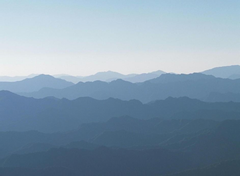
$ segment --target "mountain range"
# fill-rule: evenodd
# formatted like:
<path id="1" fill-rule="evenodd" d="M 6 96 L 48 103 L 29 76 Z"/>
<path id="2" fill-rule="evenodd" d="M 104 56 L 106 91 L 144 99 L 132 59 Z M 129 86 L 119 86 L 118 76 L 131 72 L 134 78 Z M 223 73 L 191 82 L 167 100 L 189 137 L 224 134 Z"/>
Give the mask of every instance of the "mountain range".
<path id="1" fill-rule="evenodd" d="M 54 76 L 74 83 L 83 82 L 90 82 L 97 81 L 110 82 L 114 80 L 121 79 L 130 82 L 135 83 L 140 82 L 144 82 L 148 80 L 156 78 L 162 75 L 168 73 L 160 70 L 158 71 L 153 72 L 138 74 L 132 74 L 124 75 L 116 72 L 110 71 L 104 72 L 100 72 L 93 75 L 82 77 L 84 76 L 59 75 Z M 212 76 L 220 78 L 239 79 L 240 77 L 240 66 L 238 65 L 233 65 L 231 66 L 227 66 L 217 67 L 201 72 L 200 73 L 208 75 L 212 75 Z"/>
<path id="2" fill-rule="evenodd" d="M 74 76 L 65 74 L 53 75 L 55 78 L 59 78 L 75 84 L 79 82 L 92 82 L 97 81 L 110 82 L 114 80 L 121 79 L 130 82 L 134 83 L 147 81 L 148 80 L 156 78 L 163 74 L 164 74 L 168 73 L 160 70 L 159 71 L 149 72 L 150 73 L 133 74 L 129 74 L 125 75 L 117 72 L 112 71 L 100 72 L 97 73 L 89 76 Z M 199 73 L 210 75 L 221 78 L 238 79 L 240 78 L 240 66 L 238 65 L 231 65 L 233 66 L 228 66 L 216 67 Z M 21 81 L 28 78 L 32 78 L 39 75 L 40 74 L 32 74 L 28 76 L 16 76 L 12 77 L 8 76 L 0 76 L 0 82 L 12 82 Z"/>
<path id="3" fill-rule="evenodd" d="M 193 74 L 163 74 L 159 77 L 138 83 L 133 83 L 119 79 L 111 82 L 96 81 L 92 82 L 80 82 L 76 84 L 57 78 L 47 75 L 42 75 L 15 82 L 0 82 L 0 90 L 7 90 L 24 96 L 38 98 L 52 97 L 61 98 L 66 98 L 72 100 L 81 97 L 90 97 L 101 100 L 111 98 L 115 98 L 123 100 L 130 100 L 135 99 L 145 103 L 160 99 L 165 99 L 170 96 L 173 97 L 180 97 L 184 96 L 210 102 L 227 102 L 231 101 L 240 102 L 240 83 L 239 79 L 231 80 L 233 79 L 217 78 L 213 76 L 197 73 Z"/>
<path id="4" fill-rule="evenodd" d="M 126 75 L 111 71 L 103 72 L 99 72 L 93 75 L 83 77 L 81 76 L 60 75 L 56 75 L 55 77 L 63 79 L 74 83 L 83 82 L 90 82 L 97 81 L 110 82 L 114 80 L 120 79 L 134 83 L 139 82 L 143 82 L 157 77 L 166 72 L 160 71 L 149 72 L 151 73 L 134 74 L 130 74 Z"/>
<path id="5" fill-rule="evenodd" d="M 134 74 L 134 73 L 125 75 L 117 72 L 111 71 L 99 72 L 95 74 L 87 76 L 74 76 L 65 74 L 53 75 L 53 76 L 57 78 L 61 78 L 67 81 L 75 83 L 81 82 L 96 81 L 98 80 L 107 82 L 112 81 L 118 79 L 122 79 L 131 82 L 143 82 L 149 79 L 152 79 L 169 72 L 165 72 L 160 70 L 156 71 L 147 73 Z M 225 66 L 217 67 L 200 72 L 198 73 L 202 73 L 207 75 L 211 75 L 216 77 L 234 79 L 238 79 L 240 75 L 240 66 L 238 65 L 232 65 L 228 66 Z M 27 78 L 31 78 L 40 75 L 38 74 L 32 74 L 28 76 L 12 76 L 14 77 L 7 76 L 0 76 L 0 81 L 3 82 L 9 82 L 20 81 Z"/>
<path id="6" fill-rule="evenodd" d="M 88 82 L 84 83 L 80 82 L 74 85 L 61 89 L 47 88 L 43 88 L 39 91 L 28 93 L 21 93 L 20 95 L 37 98 L 42 98 L 50 96 L 53 96 L 57 98 L 66 98 L 71 100 L 75 99 L 79 97 L 90 97 L 101 100 L 106 99 L 111 97 L 123 100 L 129 100 L 134 99 L 139 100 L 144 103 L 149 102 L 160 99 L 165 99 L 170 96 L 173 97 L 180 97 L 185 96 L 205 101 L 210 101 L 215 102 L 214 98 L 221 99 L 221 95 L 225 96 L 229 93 L 236 95 L 240 94 L 240 79 L 233 80 L 229 79 L 217 78 L 213 76 L 206 75 L 198 73 L 192 74 L 164 74 L 154 79 L 149 80 L 142 83 L 133 83 L 122 80 L 116 80 L 108 83 L 100 81 Z M 222 101 L 230 101 L 239 100 L 239 98 L 231 99 L 231 96 L 226 98 L 222 98 Z M 214 92 L 215 96 L 212 96 Z"/>
<path id="7" fill-rule="evenodd" d="M 125 101 L 117 99 L 111 98 L 104 100 L 98 100 L 86 97 L 79 98 L 74 100 L 58 99 L 50 97 L 42 99 L 37 99 L 24 97 L 5 91 L 0 91 L 0 105 L 1 109 L 0 128 L 3 131 L 18 131 L 37 130 L 43 132 L 48 132 L 67 131 L 78 128 L 82 123 L 95 122 L 103 122 L 108 120 L 113 117 L 128 116 L 140 119 L 148 119 L 154 117 L 164 119 L 174 118 L 175 119 L 184 118 L 188 119 L 197 118 L 202 118 L 222 120 L 230 118 L 237 119 L 240 117 L 240 103 L 235 103 L 231 102 L 227 103 L 208 103 L 192 99 L 186 97 L 180 98 L 168 98 L 165 100 L 160 100 L 150 103 L 144 104 L 136 100 Z"/>
<path id="8" fill-rule="evenodd" d="M 111 71 L 98 73 L 87 77 L 75 77 L 67 75 L 32 75 L 25 79 L 21 77 L 11 78 L 12 82 L 0 82 L 0 176 L 77 176 L 81 175 L 86 176 L 150 176 L 210 176 L 214 175 L 227 176 L 240 176 L 240 82 L 238 78 L 240 66 L 227 66 L 210 69 L 200 73 L 182 74 L 165 73 L 160 71 L 150 73 L 125 75 Z"/>

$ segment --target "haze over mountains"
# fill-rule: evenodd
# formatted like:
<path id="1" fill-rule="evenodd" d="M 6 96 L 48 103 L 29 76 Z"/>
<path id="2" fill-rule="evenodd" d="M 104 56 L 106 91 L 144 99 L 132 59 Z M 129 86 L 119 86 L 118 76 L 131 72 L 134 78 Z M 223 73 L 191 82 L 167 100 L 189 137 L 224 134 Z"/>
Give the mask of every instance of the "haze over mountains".
<path id="1" fill-rule="evenodd" d="M 28 78 L 32 78 L 38 75 L 36 74 L 30 74 L 32 75 L 24 76 L 0 76 L 0 81 L 3 82 L 10 82 L 21 81 Z"/>
<path id="2" fill-rule="evenodd" d="M 87 76 L 75 76 L 63 74 L 61 75 L 53 75 L 54 77 L 59 78 L 65 80 L 69 82 L 75 83 L 82 82 L 88 82 L 99 81 L 110 82 L 114 80 L 121 79 L 131 82 L 135 83 L 136 82 L 143 82 L 147 80 L 155 78 L 166 72 L 160 71 L 149 72 L 151 73 L 134 74 L 130 74 L 126 75 L 111 71 L 101 72 L 99 72 L 93 75 Z M 28 78 L 32 78 L 39 75 L 33 74 L 32 75 L 26 76 L 18 76 L 14 77 L 4 76 L 0 76 L 0 81 L 3 82 L 10 82 L 21 81 Z"/>
<path id="3" fill-rule="evenodd" d="M 157 78 L 146 81 L 142 83 L 132 83 L 122 80 L 116 80 L 109 83 L 100 81 L 88 82 L 84 83 L 80 82 L 74 85 L 61 89 L 48 88 L 44 88 L 38 91 L 29 93 L 23 93 L 20 95 L 37 98 L 42 98 L 52 96 L 59 98 L 65 98 L 73 100 L 79 97 L 86 97 L 86 96 L 101 100 L 106 99 L 111 97 L 120 99 L 125 100 L 129 100 L 134 99 L 139 100 L 144 103 L 149 102 L 160 99 L 165 99 L 170 96 L 173 97 L 178 97 L 187 96 L 191 98 L 199 99 L 205 101 L 216 101 L 220 99 L 223 101 L 232 101 L 239 100 L 240 88 L 240 80 L 238 79 L 235 80 L 218 78 L 212 76 L 196 73 L 187 75 L 183 74 L 179 75 L 173 74 L 164 74 Z M 238 98 L 231 99 L 233 93 Z M 229 93 L 230 95 L 226 97 Z"/>
<path id="4" fill-rule="evenodd" d="M 166 73 L 168 73 L 160 70 L 159 71 L 149 72 L 150 73 L 134 74 L 130 74 L 126 75 L 119 73 L 111 71 L 101 72 L 99 72 L 93 75 L 87 76 L 75 76 L 63 74 L 57 75 L 53 75 L 54 77 L 62 79 L 75 84 L 79 82 L 88 82 L 99 81 L 110 82 L 114 80 L 121 79 L 130 82 L 134 83 L 138 82 L 142 82 L 159 77 L 161 75 Z M 230 66 L 226 66 L 213 68 L 202 72 L 199 72 L 208 75 L 210 75 L 221 78 L 238 79 L 240 78 L 240 66 L 238 65 L 234 65 Z M 38 74 L 31 74 L 33 75 L 25 76 L 17 76 L 13 77 L 7 76 L 0 76 L 0 82 L 10 82 L 21 81 L 27 78 L 32 78 L 36 76 L 38 76 Z"/>
<path id="5" fill-rule="evenodd" d="M 160 99 L 165 99 L 170 96 L 173 97 L 180 97 L 185 96 L 198 99 L 205 101 L 215 102 L 219 101 L 224 102 L 233 101 L 240 102 L 240 83 L 239 79 L 233 79 L 219 78 L 221 77 L 228 77 L 234 73 L 237 74 L 240 66 L 230 66 L 226 67 L 216 68 L 203 72 L 204 74 L 199 73 L 187 74 L 174 74 L 164 73 L 160 71 L 147 74 L 142 74 L 128 77 L 114 72 L 106 72 L 83 78 L 88 82 L 79 82 L 75 84 L 59 78 L 55 78 L 49 75 L 40 75 L 32 78 L 28 78 L 21 81 L 11 82 L 0 82 L 0 90 L 7 90 L 25 96 L 37 98 L 43 98 L 49 96 L 59 98 L 66 98 L 72 100 L 81 97 L 86 97 L 86 96 L 101 100 L 106 99 L 111 97 L 126 100 L 136 99 L 144 103 Z M 97 79 L 111 81 L 109 82 L 99 81 L 88 81 Z M 114 80 L 114 76 L 124 78 L 120 79 Z M 211 75 L 205 75 L 210 73 L 219 77 L 215 77 Z M 229 71 L 232 67 L 234 71 Z M 216 73 L 224 73 L 221 75 Z M 147 81 L 142 82 L 143 79 Z M 113 81 L 110 80 L 112 77 Z M 131 83 L 136 82 L 138 83 Z"/>
<path id="6" fill-rule="evenodd" d="M 238 65 L 234 65 L 232 66 L 216 67 L 217 68 L 210 69 L 203 72 L 202 72 L 203 74 L 212 75 L 216 77 L 223 78 L 235 79 L 239 79 L 240 77 L 240 66 Z"/>
<path id="7" fill-rule="evenodd" d="M 60 79 L 49 75 L 41 75 L 14 82 L 0 82 L 0 176 L 77 176 L 81 175 L 104 176 L 120 175 L 129 176 L 147 176 L 151 175 L 162 176 L 180 176 L 197 175 L 201 176 L 220 175 L 224 176 L 240 174 L 239 166 L 240 156 L 240 79 L 231 79 L 238 74 L 239 66 L 229 66 L 209 70 L 202 73 L 182 74 L 164 73 L 160 71 L 146 74 L 134 75 L 124 75 L 113 72 L 106 72 L 87 77 L 78 78 L 64 75 Z"/>
<path id="8" fill-rule="evenodd" d="M 166 72 L 162 71 L 158 70 L 160 71 L 149 72 L 151 73 L 134 74 L 130 74 L 126 75 L 119 73 L 111 71 L 101 72 L 99 72 L 93 75 L 82 77 L 84 76 L 80 76 L 62 75 L 55 75 L 56 78 L 60 78 L 65 80 L 68 81 L 75 83 L 75 84 L 79 82 L 92 82 L 97 81 L 110 82 L 115 80 L 120 79 L 130 82 L 134 83 L 147 81 L 147 80 L 155 78 L 165 73 Z"/>
<path id="9" fill-rule="evenodd" d="M 227 1 L 175 0 L 102 0 L 35 0 L 12 1 L 4 0 L 0 2 L 1 27 L 0 50 L 0 176 L 201 176 L 240 176 L 240 24 L 240 0 Z"/>
<path id="10" fill-rule="evenodd" d="M 11 82 L 0 82 L 0 90 L 6 90 L 14 92 L 30 92 L 37 91 L 45 87 L 52 88 L 65 88 L 70 86 L 74 84 L 61 79 L 55 78 L 49 75 L 39 75 L 37 76 L 32 78 L 28 78 L 21 81 Z"/>
<path id="11" fill-rule="evenodd" d="M 119 79 L 134 83 L 138 82 L 142 82 L 159 77 L 161 75 L 166 73 L 168 73 L 160 70 L 154 72 L 138 74 L 133 74 L 125 75 L 115 72 L 110 71 L 104 72 L 100 72 L 93 75 L 87 76 L 86 77 L 78 76 L 63 75 L 55 76 L 56 77 L 75 83 L 82 82 L 86 82 L 101 81 L 108 82 Z M 201 72 L 200 73 L 208 75 L 210 75 L 221 78 L 238 79 L 240 78 L 240 66 L 238 65 L 231 65 L 233 66 L 228 66 L 218 67 Z"/>

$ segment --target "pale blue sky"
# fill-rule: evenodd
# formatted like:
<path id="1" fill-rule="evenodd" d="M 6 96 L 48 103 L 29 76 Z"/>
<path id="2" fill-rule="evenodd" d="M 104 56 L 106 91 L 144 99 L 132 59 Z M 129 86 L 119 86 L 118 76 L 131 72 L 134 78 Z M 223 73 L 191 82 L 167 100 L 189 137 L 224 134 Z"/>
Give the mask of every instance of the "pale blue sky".
<path id="1" fill-rule="evenodd" d="M 27 75 L 33 73 L 58 74 L 87 75 L 102 71 L 112 70 L 122 73 L 137 73 L 163 70 L 168 72 L 185 73 L 200 71 L 217 66 L 240 64 L 240 0 L 130 0 L 20 0 L 0 0 L 0 75 Z"/>

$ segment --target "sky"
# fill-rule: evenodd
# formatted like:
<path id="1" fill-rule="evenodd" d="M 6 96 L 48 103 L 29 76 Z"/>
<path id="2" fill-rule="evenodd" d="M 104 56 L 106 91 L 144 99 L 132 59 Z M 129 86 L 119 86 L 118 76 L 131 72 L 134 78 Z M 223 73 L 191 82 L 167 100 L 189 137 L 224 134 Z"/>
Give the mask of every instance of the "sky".
<path id="1" fill-rule="evenodd" d="M 149 72 L 159 70 L 177 73 L 188 73 L 197 72 L 219 66 L 230 65 L 240 65 L 240 0 L 234 0 L 112 0 L 9 0 L 0 0 L 0 76 L 16 76 L 34 74 L 65 74 L 86 76 L 97 72 L 110 70 L 125 74 Z"/>

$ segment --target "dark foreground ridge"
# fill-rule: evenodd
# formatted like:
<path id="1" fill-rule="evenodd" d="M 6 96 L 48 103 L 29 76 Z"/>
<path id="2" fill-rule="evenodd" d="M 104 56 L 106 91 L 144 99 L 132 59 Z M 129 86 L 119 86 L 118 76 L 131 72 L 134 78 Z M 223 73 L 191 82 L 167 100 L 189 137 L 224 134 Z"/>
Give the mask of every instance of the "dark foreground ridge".
<path id="1" fill-rule="evenodd" d="M 160 175 L 171 174 L 182 171 L 199 168 L 204 171 L 207 166 L 211 168 L 213 164 L 230 160 L 238 159 L 240 156 L 240 139 L 239 135 L 240 129 L 240 121 L 236 120 L 229 120 L 220 122 L 211 120 L 164 120 L 158 119 L 140 120 L 129 117 L 114 118 L 105 123 L 97 123 L 85 124 L 78 130 L 66 133 L 60 133 L 46 134 L 33 131 L 25 132 L 8 132 L 0 133 L 0 138 L 2 142 L 0 148 L 5 151 L 1 154 L 0 167 L 1 165 L 0 173 L 16 175 L 16 173 L 26 175 L 35 173 L 49 175 L 53 173 L 57 175 L 65 174 L 78 175 L 149 175 Z M 199 171 L 193 170 L 189 173 Z"/>

